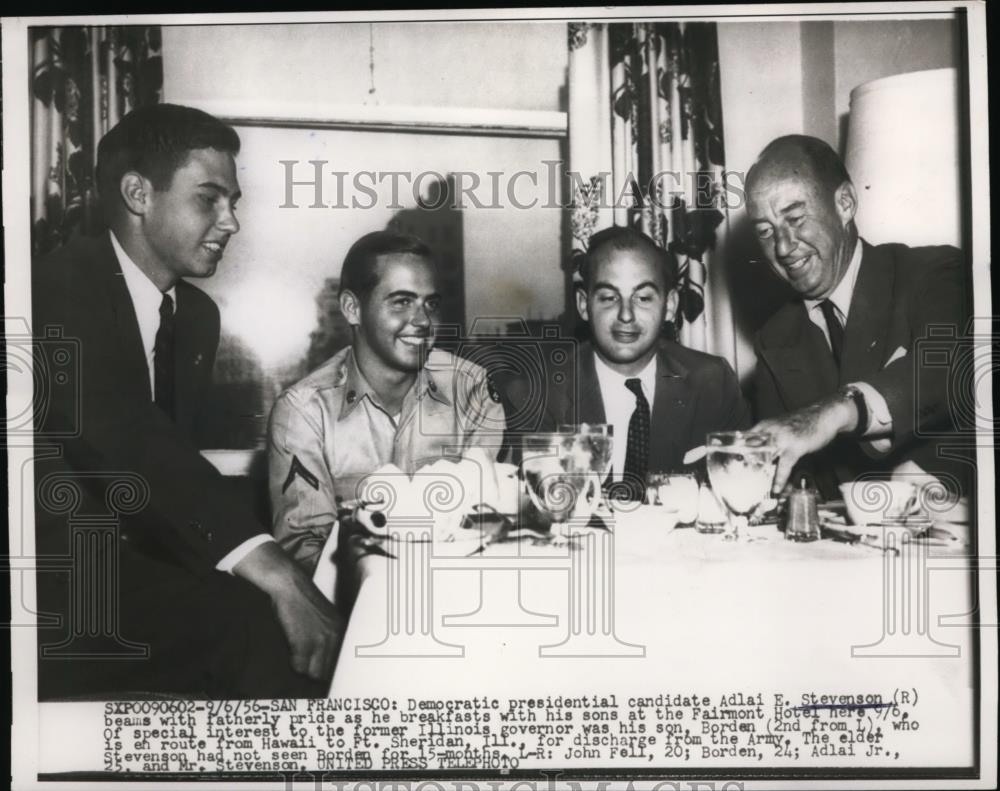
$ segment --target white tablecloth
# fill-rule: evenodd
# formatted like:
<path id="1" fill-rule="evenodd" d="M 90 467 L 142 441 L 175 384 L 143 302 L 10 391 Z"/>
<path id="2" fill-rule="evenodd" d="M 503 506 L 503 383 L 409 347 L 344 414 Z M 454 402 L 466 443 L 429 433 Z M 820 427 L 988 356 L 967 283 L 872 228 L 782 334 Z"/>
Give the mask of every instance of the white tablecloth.
<path id="1" fill-rule="evenodd" d="M 406 698 L 518 697 L 607 693 L 652 695 L 695 690 L 713 695 L 725 692 L 893 693 L 897 688 L 917 688 L 936 701 L 935 717 L 945 717 L 952 735 L 970 730 L 970 630 L 961 626 L 970 607 L 968 560 L 932 548 L 908 545 L 901 554 L 825 540 L 808 543 L 788 542 L 774 526 L 750 528 L 751 541 L 731 542 L 687 528 L 662 529 L 653 507 L 640 512 L 619 520 L 604 553 L 520 544 L 493 545 L 483 557 L 440 557 L 434 544 L 413 545 L 397 560 L 371 555 L 360 561 L 364 577 L 331 689 L 332 697 L 363 696 Z M 428 573 L 400 574 L 404 565 Z"/>

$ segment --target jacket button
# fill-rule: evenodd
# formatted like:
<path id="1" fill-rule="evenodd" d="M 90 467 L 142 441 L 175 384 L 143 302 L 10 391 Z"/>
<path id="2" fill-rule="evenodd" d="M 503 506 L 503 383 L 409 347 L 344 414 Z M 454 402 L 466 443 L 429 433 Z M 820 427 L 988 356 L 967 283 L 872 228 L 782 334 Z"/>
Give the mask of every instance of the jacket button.
<path id="1" fill-rule="evenodd" d="M 210 529 L 205 535 L 205 537 L 208 542 L 212 542 L 214 537 L 213 533 Z"/>
<path id="2" fill-rule="evenodd" d="M 199 520 L 191 520 L 188 526 L 197 531 L 202 532 L 203 528 Z"/>
<path id="3" fill-rule="evenodd" d="M 356 401 L 357 397 L 355 391 L 351 390 L 347 392 L 346 398 L 347 402 L 352 404 Z"/>

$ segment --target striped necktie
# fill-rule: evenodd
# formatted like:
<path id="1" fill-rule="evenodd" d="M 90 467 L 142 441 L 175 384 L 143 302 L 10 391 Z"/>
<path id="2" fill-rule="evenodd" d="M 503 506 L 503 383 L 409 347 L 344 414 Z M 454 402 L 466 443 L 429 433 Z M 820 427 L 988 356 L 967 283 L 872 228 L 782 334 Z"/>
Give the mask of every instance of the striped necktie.
<path id="1" fill-rule="evenodd" d="M 636 406 L 629 423 L 623 479 L 629 489 L 631 499 L 642 500 L 645 494 L 650 438 L 651 417 L 649 404 L 643 391 L 640 378 L 631 378 L 626 380 L 625 385 L 636 397 Z"/>

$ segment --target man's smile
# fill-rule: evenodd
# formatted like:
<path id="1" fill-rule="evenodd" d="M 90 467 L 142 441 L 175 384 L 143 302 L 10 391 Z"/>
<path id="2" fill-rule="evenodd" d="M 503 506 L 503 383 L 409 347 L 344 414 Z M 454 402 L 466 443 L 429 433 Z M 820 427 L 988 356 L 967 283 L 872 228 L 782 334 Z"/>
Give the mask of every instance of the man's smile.
<path id="1" fill-rule="evenodd" d="M 633 343 L 641 337 L 641 332 L 637 329 L 612 329 L 611 334 L 614 340 L 620 343 Z"/>
<path id="2" fill-rule="evenodd" d="M 802 272 L 812 261 L 814 257 L 813 254 L 808 254 L 792 261 L 789 263 L 782 263 L 786 271 L 793 276 Z"/>
<path id="3" fill-rule="evenodd" d="M 429 344 L 430 339 L 430 335 L 401 335 L 396 338 L 403 344 L 412 348 L 420 348 Z"/>
<path id="4" fill-rule="evenodd" d="M 228 239 L 224 240 L 216 241 L 206 241 L 201 244 L 201 246 L 217 259 L 221 258 L 227 243 Z"/>

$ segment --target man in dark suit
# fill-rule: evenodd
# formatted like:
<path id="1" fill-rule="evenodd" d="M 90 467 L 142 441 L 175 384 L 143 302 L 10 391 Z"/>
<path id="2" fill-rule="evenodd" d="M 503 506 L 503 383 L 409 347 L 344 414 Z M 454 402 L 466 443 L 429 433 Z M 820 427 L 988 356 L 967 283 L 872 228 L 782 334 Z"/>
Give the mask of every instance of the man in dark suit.
<path id="1" fill-rule="evenodd" d="M 76 397 L 56 396 L 36 411 L 37 439 L 60 437 L 53 454 L 39 451 L 36 467 L 36 535 L 38 552 L 60 570 L 38 574 L 39 612 L 59 616 L 59 628 L 39 628 L 39 697 L 118 697 L 126 693 L 170 693 L 216 697 L 297 697 L 325 695 L 342 632 L 339 618 L 302 570 L 272 541 L 268 530 L 199 453 L 192 439 L 194 422 L 208 387 L 219 335 L 219 312 L 210 298 L 182 278 L 212 276 L 230 237 L 239 230 L 234 208 L 240 196 L 234 158 L 240 147 L 236 132 L 210 115 L 181 106 L 159 105 L 135 109 L 99 142 L 97 179 L 110 230 L 96 239 L 76 239 L 33 266 L 33 324 L 40 339 L 53 327 L 78 344 L 80 383 Z"/>
<path id="2" fill-rule="evenodd" d="M 515 432 L 555 430 L 559 424 L 596 423 L 614 426 L 612 476 L 618 490 L 637 500 L 643 496 L 647 472 L 682 471 L 686 452 L 704 445 L 708 432 L 743 429 L 750 424 L 750 411 L 731 366 L 724 360 L 660 338 L 664 322 L 672 320 L 678 306 L 676 265 L 672 257 L 645 234 L 630 228 L 613 226 L 594 235 L 579 269 L 582 279 L 576 291 L 577 311 L 590 324 L 591 342 L 582 344 L 566 371 L 549 374 L 545 405 L 535 425 L 526 425 L 518 416 L 540 414 L 527 401 L 531 389 L 523 378 L 514 381 L 508 389 L 510 422 Z"/>
<path id="3" fill-rule="evenodd" d="M 860 238 L 854 220 L 859 198 L 843 163 L 826 142 L 794 134 L 777 139 L 765 148 L 747 177 L 748 212 L 771 268 L 796 291 L 799 298 L 783 306 L 762 328 L 757 337 L 756 403 L 758 416 L 766 419 L 755 428 L 773 434 L 781 452 L 774 487 L 780 491 L 801 458 L 810 466 L 824 494 L 836 497 L 838 485 L 864 473 L 889 474 L 895 469 L 933 474 L 952 489 L 963 489 L 968 470 L 960 461 L 938 455 L 939 441 L 927 437 L 949 431 L 949 365 L 924 365 L 917 346 L 933 326 L 950 327 L 959 338 L 966 328 L 965 270 L 960 252 L 952 247 L 911 248 L 901 244 L 869 245 Z"/>

